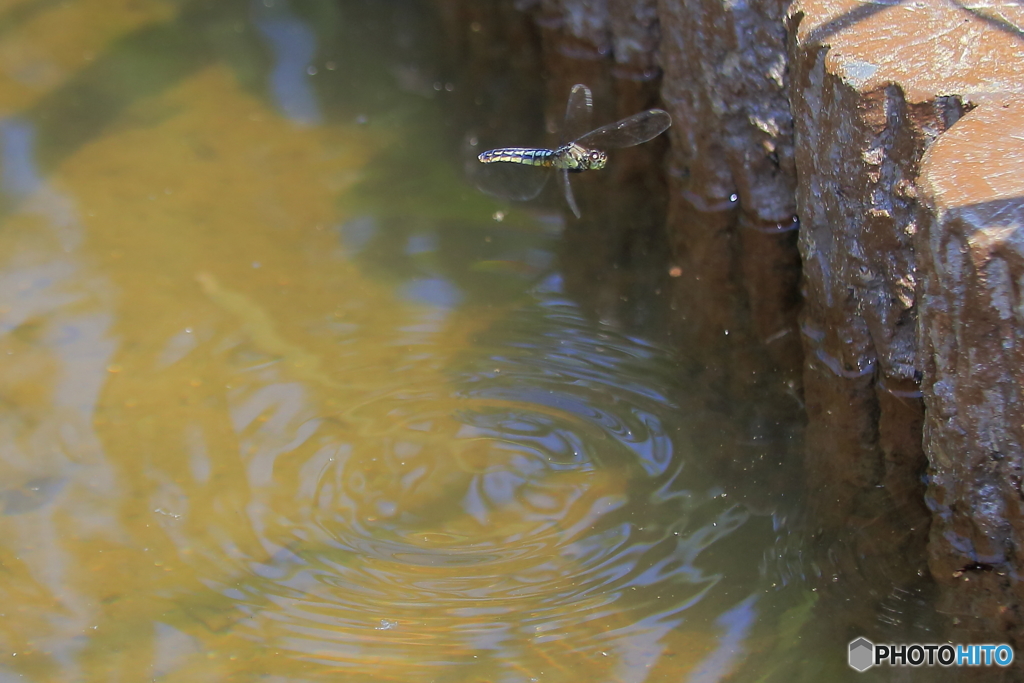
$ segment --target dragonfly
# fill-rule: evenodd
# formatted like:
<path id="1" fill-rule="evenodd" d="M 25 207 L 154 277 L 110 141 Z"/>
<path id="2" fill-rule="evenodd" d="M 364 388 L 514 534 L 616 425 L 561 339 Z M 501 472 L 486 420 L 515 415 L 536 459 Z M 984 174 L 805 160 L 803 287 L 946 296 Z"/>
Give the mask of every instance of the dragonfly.
<path id="1" fill-rule="evenodd" d="M 591 91 L 585 84 L 577 84 L 571 89 L 561 133 L 560 145 L 556 149 L 511 147 L 489 150 L 478 155 L 480 163 L 497 165 L 496 172 L 478 175 L 478 186 L 487 193 L 504 198 L 523 201 L 533 199 L 542 191 L 553 171 L 559 172 L 565 197 L 570 208 L 576 217 L 580 219 L 581 214 L 573 194 L 569 178 L 571 173 L 604 169 L 608 161 L 606 149 L 631 147 L 649 141 L 671 127 L 671 116 L 663 109 L 650 109 L 590 131 L 593 106 Z M 524 167 L 540 167 L 531 173 L 525 174 L 518 171 Z"/>

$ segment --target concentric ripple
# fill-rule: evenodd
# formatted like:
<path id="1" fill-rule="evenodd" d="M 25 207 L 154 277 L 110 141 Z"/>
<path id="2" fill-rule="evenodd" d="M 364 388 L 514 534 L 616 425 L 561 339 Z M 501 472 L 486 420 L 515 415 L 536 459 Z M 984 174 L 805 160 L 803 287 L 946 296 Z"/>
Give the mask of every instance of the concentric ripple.
<path id="1" fill-rule="evenodd" d="M 398 679 L 423 680 L 466 667 L 497 680 L 529 680 L 542 675 L 553 680 L 577 680 L 582 665 L 598 676 L 623 666 L 655 666 L 665 645 L 662 641 L 721 576 L 696 562 L 699 554 L 744 524 L 748 513 L 724 502 L 713 489 L 694 492 L 697 476 L 682 489 L 683 459 L 678 451 L 679 412 L 670 399 L 668 354 L 582 319 L 571 306 L 550 295 L 489 330 L 462 362 L 446 369 L 445 395 L 436 382 L 409 383 L 342 406 L 335 414 L 315 417 L 302 408 L 276 410 L 294 424 L 282 430 L 296 436 L 289 445 L 256 446 L 252 461 L 272 460 L 273 484 L 254 492 L 248 511 L 268 556 L 249 560 L 248 571 L 221 588 L 247 616 L 234 627 L 252 638 L 310 663 L 345 671 L 350 680 L 381 680 L 382 661 Z"/>

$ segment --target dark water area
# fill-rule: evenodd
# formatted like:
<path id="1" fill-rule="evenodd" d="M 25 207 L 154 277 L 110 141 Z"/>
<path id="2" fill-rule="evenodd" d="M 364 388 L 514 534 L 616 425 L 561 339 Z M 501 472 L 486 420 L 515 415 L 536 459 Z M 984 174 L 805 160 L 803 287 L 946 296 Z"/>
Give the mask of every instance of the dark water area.
<path id="1" fill-rule="evenodd" d="M 607 178 L 580 178 L 582 218 L 578 223 L 555 194 L 526 205 L 509 205 L 476 192 L 466 166 L 487 143 L 526 144 L 565 102 L 551 102 L 534 54 L 458 66 L 435 5 L 416 1 L 238 0 L 26 0 L 0 4 L 0 424 L 0 683 L 66 681 L 749 681 L 846 680 L 847 617 L 865 592 L 892 592 L 887 614 L 867 616 L 893 633 L 927 633 L 925 595 L 895 590 L 887 568 L 850 566 L 801 519 L 801 395 L 768 367 L 763 391 L 735 394 L 732 368 L 716 368 L 673 316 L 681 297 L 661 225 L 666 195 L 656 168 L 664 143 L 625 153 Z"/>

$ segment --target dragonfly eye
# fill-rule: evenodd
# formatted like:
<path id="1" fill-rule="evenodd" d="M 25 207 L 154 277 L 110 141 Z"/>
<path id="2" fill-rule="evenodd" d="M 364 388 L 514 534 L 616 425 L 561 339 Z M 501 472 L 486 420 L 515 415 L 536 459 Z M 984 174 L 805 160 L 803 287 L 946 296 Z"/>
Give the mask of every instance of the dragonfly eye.
<path id="1" fill-rule="evenodd" d="M 596 161 L 600 159 L 601 158 L 601 154 L 600 152 L 595 150 L 590 152 L 590 156 L 592 160 Z"/>

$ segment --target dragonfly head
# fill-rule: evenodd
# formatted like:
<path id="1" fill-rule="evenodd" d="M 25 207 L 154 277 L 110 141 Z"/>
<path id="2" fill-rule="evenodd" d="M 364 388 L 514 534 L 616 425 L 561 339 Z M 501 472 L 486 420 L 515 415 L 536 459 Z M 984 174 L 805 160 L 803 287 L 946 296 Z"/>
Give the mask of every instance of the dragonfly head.
<path id="1" fill-rule="evenodd" d="M 590 170 L 601 170 L 606 166 L 608 158 L 607 153 L 601 150 L 590 150 L 587 152 L 586 161 L 587 165 Z"/>

